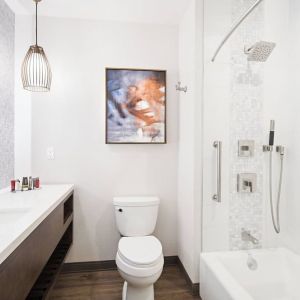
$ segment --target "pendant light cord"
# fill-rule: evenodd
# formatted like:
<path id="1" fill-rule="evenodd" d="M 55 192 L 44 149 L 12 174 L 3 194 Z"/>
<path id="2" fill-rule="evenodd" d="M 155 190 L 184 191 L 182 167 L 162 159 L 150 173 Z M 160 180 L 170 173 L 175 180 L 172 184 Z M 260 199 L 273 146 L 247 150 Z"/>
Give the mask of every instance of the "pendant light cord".
<path id="1" fill-rule="evenodd" d="M 38 21 L 37 18 L 38 5 L 38 1 L 36 1 L 36 47 L 38 45 L 37 41 L 38 37 L 37 22 Z"/>

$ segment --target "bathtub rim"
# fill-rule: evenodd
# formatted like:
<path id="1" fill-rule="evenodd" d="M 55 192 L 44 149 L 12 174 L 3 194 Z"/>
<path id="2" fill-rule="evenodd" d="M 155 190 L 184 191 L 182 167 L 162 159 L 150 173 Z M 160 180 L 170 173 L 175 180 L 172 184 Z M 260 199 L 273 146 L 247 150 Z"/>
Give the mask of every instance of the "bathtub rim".
<path id="1" fill-rule="evenodd" d="M 234 255 L 246 255 L 250 252 L 251 254 L 256 255 L 269 252 L 278 252 L 284 255 L 288 255 L 300 261 L 300 256 L 291 250 L 282 246 L 277 248 L 265 248 L 246 250 L 227 251 L 205 252 L 200 253 L 200 284 L 202 288 L 205 283 L 205 279 L 203 276 L 204 268 L 207 268 L 214 275 L 218 282 L 228 293 L 233 300 L 254 300 L 253 298 L 247 291 L 230 272 L 224 265 L 221 260 L 222 259 L 230 258 Z M 200 293 L 201 295 L 201 288 Z"/>
<path id="2" fill-rule="evenodd" d="M 216 278 L 218 282 L 228 293 L 232 297 L 232 300 L 253 300 L 249 293 L 245 290 L 218 259 L 215 259 L 216 254 L 225 253 L 223 252 L 213 252 L 209 253 L 200 253 L 200 286 L 203 287 L 205 279 L 203 279 L 203 268 L 207 268 Z M 201 293 L 201 288 L 200 291 L 200 296 L 202 296 Z"/>

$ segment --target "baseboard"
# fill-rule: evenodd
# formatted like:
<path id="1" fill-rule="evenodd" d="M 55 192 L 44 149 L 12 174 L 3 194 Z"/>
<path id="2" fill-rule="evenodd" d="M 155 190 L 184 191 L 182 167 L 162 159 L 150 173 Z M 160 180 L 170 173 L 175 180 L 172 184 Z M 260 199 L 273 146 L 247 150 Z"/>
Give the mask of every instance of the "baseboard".
<path id="1" fill-rule="evenodd" d="M 70 273 L 91 272 L 100 271 L 113 270 L 117 270 L 117 266 L 115 260 L 110 260 L 106 261 L 102 261 L 84 262 L 69 263 L 65 263 L 62 268 L 62 273 Z M 166 256 L 168 257 L 164 257 L 164 265 L 166 266 L 177 265 L 178 263 L 178 257 L 176 256 Z"/>
<path id="2" fill-rule="evenodd" d="M 179 257 L 177 257 L 177 263 L 180 269 L 184 275 L 185 278 L 187 283 L 188 284 L 193 295 L 194 296 L 199 296 L 199 293 L 200 287 L 199 283 L 193 283 L 186 270 Z"/>
<path id="3" fill-rule="evenodd" d="M 173 266 L 178 264 L 178 256 L 168 256 L 164 257 L 164 266 Z"/>
<path id="4" fill-rule="evenodd" d="M 62 273 L 71 273 L 90 272 L 98 271 L 111 270 L 115 270 L 117 269 L 116 262 L 113 260 L 109 260 L 107 261 L 100 261 L 84 262 L 66 263 L 64 264 L 62 269 Z"/>
<path id="5" fill-rule="evenodd" d="M 62 268 L 61 273 L 74 273 L 89 272 L 104 271 L 113 270 L 117 270 L 117 266 L 115 260 L 110 260 L 106 261 L 102 261 L 84 262 L 69 263 L 65 263 Z M 185 269 L 183 265 L 178 256 L 165 256 L 164 259 L 164 266 L 168 266 L 177 265 L 184 275 L 184 276 L 193 296 L 199 296 L 199 283 L 193 283 Z"/>

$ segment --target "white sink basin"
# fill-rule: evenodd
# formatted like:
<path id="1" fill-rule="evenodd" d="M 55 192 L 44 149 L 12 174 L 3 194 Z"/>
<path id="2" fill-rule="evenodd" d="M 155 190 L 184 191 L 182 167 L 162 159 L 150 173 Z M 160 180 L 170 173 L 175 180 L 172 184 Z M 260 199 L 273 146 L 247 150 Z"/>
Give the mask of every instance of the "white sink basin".
<path id="1" fill-rule="evenodd" d="M 8 208 L 6 209 L 0 209 L 0 225 L 5 225 L 15 223 L 17 222 L 25 215 L 30 211 L 30 208 Z"/>

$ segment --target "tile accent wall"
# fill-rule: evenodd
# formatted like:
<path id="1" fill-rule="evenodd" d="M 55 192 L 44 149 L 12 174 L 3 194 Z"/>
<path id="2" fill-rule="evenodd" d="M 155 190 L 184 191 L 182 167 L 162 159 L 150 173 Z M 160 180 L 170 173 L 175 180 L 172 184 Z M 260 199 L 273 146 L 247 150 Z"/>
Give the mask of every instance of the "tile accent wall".
<path id="1" fill-rule="evenodd" d="M 14 175 L 14 49 L 15 27 L 15 15 L 7 5 L 4 0 L 0 0 L 0 189 L 9 185 L 10 179 L 12 179 Z"/>
<path id="2" fill-rule="evenodd" d="M 248 63 L 245 55 L 243 51 L 244 45 L 251 45 L 262 39 L 264 27 L 264 10 L 262 4 L 232 37 L 231 56 L 231 102 L 230 106 L 231 110 L 230 115 L 230 175 L 231 181 L 230 185 L 229 208 L 229 232 L 230 246 L 231 250 L 250 248 L 254 247 L 241 241 L 241 228 L 248 230 L 261 241 L 263 229 L 263 189 L 262 185 L 263 169 L 263 154 L 261 149 L 263 142 L 263 128 L 262 124 L 263 116 L 263 64 L 254 62 Z M 257 191 L 252 194 L 237 192 L 237 173 L 257 173 Z M 253 157 L 246 158 L 238 157 L 238 140 L 255 140 L 255 152 Z M 237 20 L 253 3 L 253 0 L 232 0 L 232 17 L 233 21 Z"/>

